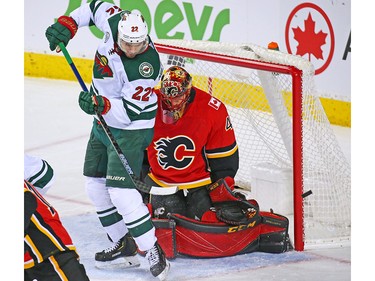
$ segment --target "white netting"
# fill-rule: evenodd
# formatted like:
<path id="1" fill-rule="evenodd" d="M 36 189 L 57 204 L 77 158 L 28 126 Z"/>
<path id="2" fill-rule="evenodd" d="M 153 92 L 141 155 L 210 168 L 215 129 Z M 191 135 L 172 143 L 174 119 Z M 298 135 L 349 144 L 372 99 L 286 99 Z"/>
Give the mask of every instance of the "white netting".
<path id="1" fill-rule="evenodd" d="M 227 106 L 234 128 L 239 146 L 240 160 L 240 168 L 236 176 L 236 183 L 250 190 L 254 180 L 254 171 L 275 170 L 293 172 L 293 149 L 298 149 L 298 144 L 293 144 L 292 129 L 292 111 L 293 92 L 291 75 L 226 64 L 226 56 L 250 59 L 269 63 L 270 67 L 276 64 L 293 66 L 302 71 L 302 115 L 303 183 L 303 192 L 312 191 L 312 195 L 305 197 L 303 203 L 305 244 L 309 245 L 349 240 L 351 220 L 350 199 L 350 166 L 341 150 L 315 90 L 314 81 L 314 69 L 311 63 L 301 57 L 267 49 L 253 44 L 235 44 L 201 41 L 171 40 L 157 40 L 158 44 L 167 45 L 209 53 L 224 55 L 219 62 L 210 62 L 190 55 L 178 56 L 170 53 L 160 53 L 165 69 L 171 65 L 181 65 L 192 74 L 194 85 L 205 90 L 222 100 Z M 288 188 L 293 189 L 291 180 Z"/>

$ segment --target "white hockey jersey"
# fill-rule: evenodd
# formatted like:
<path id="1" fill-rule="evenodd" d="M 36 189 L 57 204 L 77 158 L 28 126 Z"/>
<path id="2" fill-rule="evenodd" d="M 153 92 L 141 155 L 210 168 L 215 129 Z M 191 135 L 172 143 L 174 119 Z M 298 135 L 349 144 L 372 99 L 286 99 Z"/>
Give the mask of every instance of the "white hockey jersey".
<path id="1" fill-rule="evenodd" d="M 70 15 L 76 22 L 79 27 L 94 25 L 105 34 L 97 49 L 94 60 L 92 83 L 90 89 L 93 93 L 105 96 L 111 101 L 111 108 L 109 112 L 103 116 L 108 126 L 121 129 L 130 130 L 149 128 L 154 127 L 157 104 L 157 97 L 154 92 L 153 89 L 160 79 L 163 69 L 158 53 L 149 37 L 149 46 L 144 52 L 131 59 L 126 57 L 117 44 L 118 23 L 121 17 L 121 9 L 111 3 L 93 0 L 90 4 L 85 4 L 73 11 Z"/>
<path id="2" fill-rule="evenodd" d="M 24 154 L 24 179 L 28 181 L 35 186 L 40 194 L 44 195 L 55 181 L 54 172 L 52 168 L 48 162 L 36 156 Z"/>

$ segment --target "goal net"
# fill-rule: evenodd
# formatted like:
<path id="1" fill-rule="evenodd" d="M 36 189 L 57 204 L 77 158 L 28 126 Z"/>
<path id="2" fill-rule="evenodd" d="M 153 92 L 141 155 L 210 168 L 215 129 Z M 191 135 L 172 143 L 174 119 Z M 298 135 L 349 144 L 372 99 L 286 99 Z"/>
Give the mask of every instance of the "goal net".
<path id="1" fill-rule="evenodd" d="M 251 44 L 232 44 L 219 42 L 176 40 L 157 40 L 155 44 L 165 68 L 175 65 L 183 66 L 192 76 L 194 85 L 208 92 L 226 104 L 232 122 L 239 147 L 240 167 L 235 179 L 237 185 L 250 191 L 251 196 L 258 201 L 261 209 L 285 215 L 290 219 L 290 230 L 295 249 L 300 251 L 308 247 L 320 246 L 350 242 L 351 220 L 350 187 L 351 183 L 350 166 L 337 141 L 334 132 L 321 104 L 314 85 L 314 69 L 311 63 L 301 57 Z"/>

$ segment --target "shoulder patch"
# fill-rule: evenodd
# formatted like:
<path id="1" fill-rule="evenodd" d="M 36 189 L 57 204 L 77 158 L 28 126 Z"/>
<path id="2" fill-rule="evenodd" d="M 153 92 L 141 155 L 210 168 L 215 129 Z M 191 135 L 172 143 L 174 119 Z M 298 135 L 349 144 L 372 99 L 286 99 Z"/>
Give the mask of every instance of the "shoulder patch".
<path id="1" fill-rule="evenodd" d="M 106 56 L 102 55 L 97 51 L 95 55 L 95 57 L 93 69 L 93 77 L 98 79 L 102 79 L 106 77 L 113 77 L 113 73 L 111 68 L 110 67 L 108 62 L 108 58 Z"/>
<path id="2" fill-rule="evenodd" d="M 217 99 L 215 97 L 211 97 L 211 98 L 208 104 L 210 106 L 216 110 L 218 110 L 221 104 L 221 102 Z"/>

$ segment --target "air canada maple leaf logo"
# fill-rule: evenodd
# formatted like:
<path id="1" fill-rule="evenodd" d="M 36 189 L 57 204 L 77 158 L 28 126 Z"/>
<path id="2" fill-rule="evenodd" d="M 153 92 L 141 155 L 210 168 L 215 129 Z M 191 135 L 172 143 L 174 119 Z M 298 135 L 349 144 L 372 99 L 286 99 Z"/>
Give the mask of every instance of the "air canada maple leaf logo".
<path id="1" fill-rule="evenodd" d="M 309 60 L 314 66 L 316 75 L 323 72 L 329 65 L 333 57 L 335 46 L 335 39 L 333 27 L 329 18 L 323 9 L 312 3 L 302 3 L 294 8 L 290 13 L 285 28 L 285 34 L 286 46 L 288 53 L 302 56 Z"/>
<path id="2" fill-rule="evenodd" d="M 323 52 L 321 48 L 322 45 L 326 44 L 327 33 L 325 33 L 321 30 L 316 33 L 315 28 L 315 23 L 312 18 L 311 13 L 310 12 L 306 21 L 305 19 L 305 28 L 304 32 L 300 27 L 292 28 L 294 33 L 294 37 L 298 42 L 297 50 L 296 54 L 302 56 L 308 53 L 309 57 L 309 60 L 311 60 L 311 55 L 314 55 L 316 59 L 323 59 Z"/>

